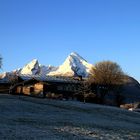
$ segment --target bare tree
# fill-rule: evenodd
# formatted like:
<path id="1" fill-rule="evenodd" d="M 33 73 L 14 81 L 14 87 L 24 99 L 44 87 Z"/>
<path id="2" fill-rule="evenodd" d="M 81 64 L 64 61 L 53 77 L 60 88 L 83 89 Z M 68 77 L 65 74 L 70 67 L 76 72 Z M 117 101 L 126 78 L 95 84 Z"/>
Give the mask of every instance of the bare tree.
<path id="1" fill-rule="evenodd" d="M 85 104 L 87 99 L 89 96 L 93 96 L 92 97 L 96 95 L 94 94 L 93 94 L 90 87 L 91 86 L 91 82 L 90 84 L 88 80 L 84 80 L 86 81 L 82 81 L 80 85 L 78 86 L 77 91 L 77 97 L 82 101 L 83 101 Z"/>
<path id="2" fill-rule="evenodd" d="M 111 90 L 114 90 L 114 92 L 116 88 L 118 92 L 119 87 L 121 87 L 122 83 L 123 85 L 126 80 L 126 76 L 127 77 L 124 73 L 121 68 L 117 63 L 109 61 L 103 61 L 98 63 L 96 63 L 91 76 L 89 79 L 90 82 L 96 84 L 97 86 L 97 93 L 99 93 L 100 103 L 103 103 L 104 102 L 104 98 L 107 93 Z"/>
<path id="3" fill-rule="evenodd" d="M 18 77 L 16 71 L 15 73 L 9 74 L 8 75 L 8 79 L 11 85 L 9 89 L 9 93 L 11 93 L 13 88 L 18 82 Z"/>
<path id="4" fill-rule="evenodd" d="M 8 76 L 9 81 L 11 84 L 12 85 L 16 84 L 18 81 L 18 77 L 16 73 L 12 73 L 12 74 Z"/>
<path id="5" fill-rule="evenodd" d="M 2 67 L 2 57 L 0 55 L 0 70 Z"/>

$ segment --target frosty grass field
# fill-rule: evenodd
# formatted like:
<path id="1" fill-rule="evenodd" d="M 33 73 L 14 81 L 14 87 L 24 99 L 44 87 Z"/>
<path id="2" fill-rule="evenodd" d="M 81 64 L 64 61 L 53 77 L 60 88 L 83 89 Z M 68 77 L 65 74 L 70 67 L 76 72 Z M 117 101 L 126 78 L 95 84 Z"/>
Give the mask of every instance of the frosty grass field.
<path id="1" fill-rule="evenodd" d="M 67 101 L 53 100 L 37 98 L 22 96 L 18 96 L 0 94 L 0 140 L 43 140 L 103 140 L 140 140 L 140 113 L 125 110 L 114 107 L 104 106 L 93 104 L 84 103 L 75 101 Z"/>

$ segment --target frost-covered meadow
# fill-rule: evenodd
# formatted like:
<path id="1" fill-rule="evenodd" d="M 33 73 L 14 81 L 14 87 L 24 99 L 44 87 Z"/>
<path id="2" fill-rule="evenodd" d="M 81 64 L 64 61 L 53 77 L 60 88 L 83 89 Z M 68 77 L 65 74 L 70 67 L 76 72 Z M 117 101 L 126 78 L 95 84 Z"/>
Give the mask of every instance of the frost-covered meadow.
<path id="1" fill-rule="evenodd" d="M 17 139 L 24 140 L 85 140 L 128 140 L 140 140 L 140 113 L 133 112 L 113 107 L 97 105 L 95 104 L 91 104 L 74 101 L 68 101 L 52 100 L 37 98 L 23 96 L 3 95 L 1 93 L 0 98 L 0 140 L 13 140 Z"/>

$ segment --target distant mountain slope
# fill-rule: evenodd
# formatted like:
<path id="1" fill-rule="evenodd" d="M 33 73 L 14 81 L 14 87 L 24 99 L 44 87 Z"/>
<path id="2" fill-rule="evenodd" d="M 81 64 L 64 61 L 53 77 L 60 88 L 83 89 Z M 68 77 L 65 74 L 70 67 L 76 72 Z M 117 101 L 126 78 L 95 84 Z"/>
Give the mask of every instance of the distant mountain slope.
<path id="1" fill-rule="evenodd" d="M 129 78 L 127 84 L 124 85 L 123 90 L 124 90 L 122 94 L 123 96 L 127 97 L 127 100 L 125 100 L 129 103 L 135 102 L 137 102 L 135 101 L 140 102 L 140 86 L 139 82 L 135 79 L 131 77 L 127 77 Z"/>

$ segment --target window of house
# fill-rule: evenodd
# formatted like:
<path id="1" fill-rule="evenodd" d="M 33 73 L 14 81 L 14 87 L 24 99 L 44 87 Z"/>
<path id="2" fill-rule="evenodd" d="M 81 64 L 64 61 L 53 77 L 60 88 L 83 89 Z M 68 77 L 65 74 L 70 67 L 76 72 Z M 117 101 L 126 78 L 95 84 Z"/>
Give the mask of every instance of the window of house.
<path id="1" fill-rule="evenodd" d="M 30 87 L 30 93 L 33 93 L 34 91 L 34 87 Z"/>

